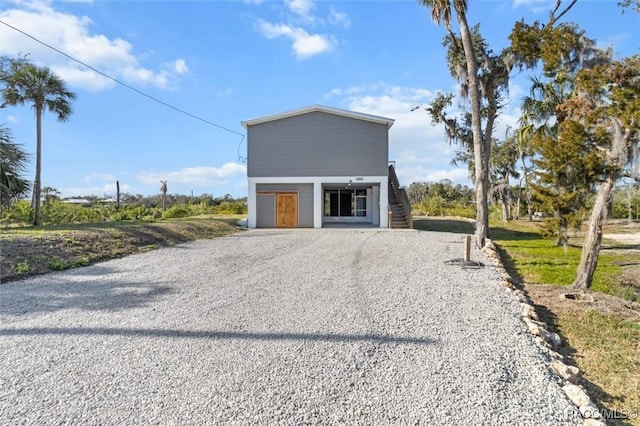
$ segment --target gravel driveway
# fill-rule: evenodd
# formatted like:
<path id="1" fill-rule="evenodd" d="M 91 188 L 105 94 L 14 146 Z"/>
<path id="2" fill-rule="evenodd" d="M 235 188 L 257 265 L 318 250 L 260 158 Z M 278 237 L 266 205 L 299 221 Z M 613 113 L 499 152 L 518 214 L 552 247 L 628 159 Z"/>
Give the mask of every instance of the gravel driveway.
<path id="1" fill-rule="evenodd" d="M 499 275 L 480 251 L 471 256 L 488 264 L 484 269 L 466 270 L 443 262 L 463 255 L 462 234 L 372 230 L 254 230 L 212 240 L 201 241 L 0 286 L 0 424 L 204 424 L 219 423 L 252 424 L 346 423 L 353 424 L 580 424 L 566 397 L 544 364 L 544 358 L 521 323 L 519 303 L 500 285 Z"/>

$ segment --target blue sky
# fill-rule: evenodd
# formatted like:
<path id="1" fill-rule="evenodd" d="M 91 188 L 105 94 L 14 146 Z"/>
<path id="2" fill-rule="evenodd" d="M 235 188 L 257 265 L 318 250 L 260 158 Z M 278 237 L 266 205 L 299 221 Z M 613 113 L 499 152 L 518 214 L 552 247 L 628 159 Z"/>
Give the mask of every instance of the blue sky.
<path id="1" fill-rule="evenodd" d="M 54 70 L 78 96 L 70 122 L 59 124 L 52 114 L 45 115 L 43 135 L 43 185 L 55 187 L 65 196 L 115 194 L 115 180 L 119 180 L 123 193 L 158 194 L 161 180 L 168 180 L 169 193 L 246 196 L 246 142 L 239 145 L 245 132 L 239 121 L 318 103 L 396 119 L 390 133 L 390 160 L 395 160 L 402 185 L 417 181 L 447 179 L 469 185 L 466 169 L 449 166 L 453 150 L 444 139 L 442 128 L 432 126 L 424 111 L 409 111 L 416 105 L 427 104 L 439 90 L 455 91 L 455 85 L 449 76 L 441 41 L 445 31 L 431 22 L 430 11 L 411 0 L 379 1 L 281 0 L 212 1 L 130 0 L 59 1 L 43 0 L 0 0 L 0 20 L 13 26 L 147 94 L 236 133 L 228 132 L 170 109 L 109 80 L 0 23 L 0 55 L 30 54 L 33 60 Z M 580 0 L 565 20 L 579 23 L 603 47 L 612 46 L 619 56 L 639 53 L 640 16 L 629 10 L 623 15 L 613 0 Z M 555 0 L 470 0 L 469 24 L 480 23 L 482 32 L 496 52 L 508 44 L 507 36 L 516 20 L 544 20 Z M 35 121 L 32 109 L 26 106 L 0 109 L 0 122 L 5 123 L 28 152 L 35 153 Z M 516 123 L 521 96 L 526 92 L 526 72 L 514 78 L 510 88 L 511 101 L 500 120 L 499 130 Z"/>

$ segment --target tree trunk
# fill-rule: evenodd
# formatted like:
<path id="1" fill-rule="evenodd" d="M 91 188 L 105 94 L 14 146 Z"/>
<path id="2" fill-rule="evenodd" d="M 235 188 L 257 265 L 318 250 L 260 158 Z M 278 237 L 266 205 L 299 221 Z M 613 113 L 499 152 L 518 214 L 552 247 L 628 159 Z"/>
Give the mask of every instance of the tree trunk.
<path id="1" fill-rule="evenodd" d="M 510 187 L 508 185 L 507 187 L 507 192 L 506 196 L 507 204 L 507 208 L 508 220 L 511 220 L 513 217 L 513 212 L 512 214 L 513 206 L 513 195 Z"/>
<path id="2" fill-rule="evenodd" d="M 599 253 L 601 246 L 603 221 L 609 216 L 609 209 L 613 201 L 615 183 L 620 176 L 622 169 L 633 159 L 629 155 L 633 150 L 630 144 L 636 132 L 629 128 L 625 129 L 618 117 L 612 117 L 611 122 L 613 130 L 613 137 L 611 149 L 606 152 L 604 163 L 608 171 L 596 197 L 582 251 L 581 260 L 577 270 L 576 278 L 572 285 L 575 290 L 584 291 L 590 288 L 593 280 L 593 276 L 597 265 Z"/>
<path id="3" fill-rule="evenodd" d="M 525 157 L 524 155 L 521 155 L 521 159 L 523 170 L 523 175 L 525 187 L 525 197 L 527 204 L 527 208 L 528 220 L 530 223 L 533 219 L 533 213 L 531 203 L 531 192 L 529 187 L 528 170 L 526 166 Z"/>
<path id="4" fill-rule="evenodd" d="M 584 291 L 591 287 L 595 270 L 597 265 L 602 238 L 602 227 L 604 220 L 608 214 L 608 206 L 612 198 L 616 177 L 610 174 L 602 184 L 597 194 L 595 204 L 591 216 L 582 251 L 581 259 L 577 271 L 577 275 L 575 280 L 572 285 L 575 290 Z"/>
<path id="5" fill-rule="evenodd" d="M 116 199 L 116 210 L 119 210 L 120 206 L 120 188 L 119 181 L 116 181 L 116 192 L 117 190 Z"/>
<path id="6" fill-rule="evenodd" d="M 558 238 L 557 245 L 562 246 L 564 253 L 566 254 L 568 250 L 568 228 L 567 221 L 564 217 L 560 217 L 559 228 L 559 233 Z"/>
<path id="7" fill-rule="evenodd" d="M 502 197 L 501 195 L 502 213 L 503 221 L 506 222 L 510 221 L 509 220 L 509 216 L 508 207 L 507 201 L 504 195 Z"/>
<path id="8" fill-rule="evenodd" d="M 483 141 L 483 137 L 481 125 L 481 110 L 476 58 L 471 36 L 466 17 L 466 12 L 456 4 L 455 8 L 461 35 L 462 42 L 465 54 L 472 121 L 473 145 L 474 150 L 475 172 L 476 204 L 476 245 L 480 248 L 484 247 L 488 236 L 488 169 L 487 165 L 490 152 L 487 146 L 491 141 Z"/>
<path id="9" fill-rule="evenodd" d="M 522 183 L 520 182 L 517 195 L 516 202 L 516 210 L 514 218 L 515 220 L 519 220 L 521 208 L 522 188 Z"/>
<path id="10" fill-rule="evenodd" d="M 35 205 L 34 226 L 39 226 L 41 222 L 41 130 L 42 106 L 36 104 L 37 137 L 36 154 L 36 165 L 34 185 L 34 197 Z"/>

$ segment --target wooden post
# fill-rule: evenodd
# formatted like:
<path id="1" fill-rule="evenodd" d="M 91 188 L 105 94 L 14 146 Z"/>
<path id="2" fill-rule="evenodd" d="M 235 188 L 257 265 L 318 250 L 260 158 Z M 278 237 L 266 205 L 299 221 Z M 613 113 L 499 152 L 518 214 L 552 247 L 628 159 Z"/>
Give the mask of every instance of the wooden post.
<path id="1" fill-rule="evenodd" d="M 470 261 L 471 241 L 471 236 L 466 236 L 465 243 L 465 255 L 464 259 L 466 262 Z"/>

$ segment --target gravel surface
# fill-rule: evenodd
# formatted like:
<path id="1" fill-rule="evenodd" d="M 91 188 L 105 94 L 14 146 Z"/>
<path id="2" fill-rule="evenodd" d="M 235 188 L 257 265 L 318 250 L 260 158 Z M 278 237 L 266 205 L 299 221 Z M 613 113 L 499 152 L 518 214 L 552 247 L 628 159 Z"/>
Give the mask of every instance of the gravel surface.
<path id="1" fill-rule="evenodd" d="M 481 252 L 473 251 L 472 258 L 488 264 L 482 269 L 466 269 L 444 263 L 463 254 L 463 235 L 409 231 L 367 230 L 255 230 L 213 240 L 200 241 L 0 286 L 0 424 L 266 424 L 333 423 L 366 424 L 527 424 L 534 425 L 581 424 L 561 389 L 545 365 L 545 359 L 520 320 L 520 305 L 500 284 L 499 274 Z"/>

